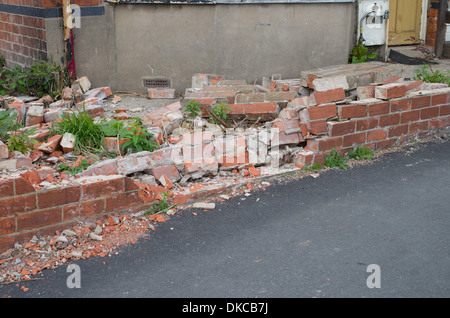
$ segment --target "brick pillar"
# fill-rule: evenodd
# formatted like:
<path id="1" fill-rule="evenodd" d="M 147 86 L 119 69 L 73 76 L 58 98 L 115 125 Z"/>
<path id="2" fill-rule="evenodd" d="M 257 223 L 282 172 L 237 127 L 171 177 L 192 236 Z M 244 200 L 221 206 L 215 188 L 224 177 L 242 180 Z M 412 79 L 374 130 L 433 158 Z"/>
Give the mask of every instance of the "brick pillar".
<path id="1" fill-rule="evenodd" d="M 427 28 L 425 44 L 431 46 L 435 49 L 437 34 L 438 22 L 439 4 L 439 0 L 431 0 L 429 4 L 428 12 L 427 17 Z"/>
<path id="2" fill-rule="evenodd" d="M 23 67 L 30 66 L 36 58 L 44 60 L 48 59 L 46 29 L 45 23 L 47 18 L 53 18 L 62 17 L 62 0 L 8 0 L 7 3 L 0 3 L 0 54 L 5 57 L 8 69 L 16 66 Z M 103 0 L 72 0 L 71 3 L 78 5 L 84 9 L 91 7 L 101 7 L 103 4 Z M 93 15 L 89 10 L 84 10 L 84 15 Z M 103 12 L 98 10 L 95 12 Z M 61 37 L 63 36 L 61 29 Z"/>

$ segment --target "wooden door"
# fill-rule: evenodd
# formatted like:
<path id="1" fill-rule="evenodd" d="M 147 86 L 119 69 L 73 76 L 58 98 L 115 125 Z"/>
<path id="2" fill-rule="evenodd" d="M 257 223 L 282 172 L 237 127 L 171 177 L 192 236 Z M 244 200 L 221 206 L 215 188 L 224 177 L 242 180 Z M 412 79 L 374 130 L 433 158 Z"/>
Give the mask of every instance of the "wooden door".
<path id="1" fill-rule="evenodd" d="M 405 40 L 413 36 L 418 40 L 420 36 L 422 5 L 422 0 L 389 0 L 389 7 L 390 16 L 389 23 L 389 45 L 411 44 L 411 42 Z"/>

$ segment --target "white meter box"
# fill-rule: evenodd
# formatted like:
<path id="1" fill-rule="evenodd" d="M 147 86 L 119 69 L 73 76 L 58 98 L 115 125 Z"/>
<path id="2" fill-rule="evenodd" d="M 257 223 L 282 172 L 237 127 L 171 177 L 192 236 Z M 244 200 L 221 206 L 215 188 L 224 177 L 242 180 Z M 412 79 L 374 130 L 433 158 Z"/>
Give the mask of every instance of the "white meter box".
<path id="1" fill-rule="evenodd" d="M 358 13 L 359 37 L 362 37 L 365 45 L 367 46 L 384 45 L 386 41 L 386 31 L 387 20 L 389 13 L 389 0 L 374 1 L 360 0 L 358 2 Z"/>

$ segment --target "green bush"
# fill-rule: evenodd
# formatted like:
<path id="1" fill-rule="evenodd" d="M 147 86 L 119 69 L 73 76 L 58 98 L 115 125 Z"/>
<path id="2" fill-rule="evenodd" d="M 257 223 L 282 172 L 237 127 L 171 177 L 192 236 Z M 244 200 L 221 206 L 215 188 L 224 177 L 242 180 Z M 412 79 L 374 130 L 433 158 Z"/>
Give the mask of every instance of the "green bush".
<path id="1" fill-rule="evenodd" d="M 422 67 L 422 68 L 415 71 L 415 75 L 413 79 L 415 80 L 419 80 L 424 82 L 433 83 L 443 83 L 449 85 L 450 85 L 450 71 L 442 72 L 438 70 L 433 70 L 431 66 L 432 65 L 427 64 L 423 66 Z"/>
<path id="2" fill-rule="evenodd" d="M 338 167 L 342 169 L 347 170 L 348 166 L 347 167 L 346 161 L 348 157 L 346 156 L 342 156 L 338 153 L 336 149 L 333 148 L 330 155 L 326 155 L 324 156 L 325 160 L 325 166 L 333 168 L 337 168 Z"/>
<path id="3" fill-rule="evenodd" d="M 359 146 L 356 150 L 352 150 L 347 153 L 348 157 L 358 160 L 371 159 L 373 158 L 373 151 L 370 149 L 366 147 L 363 147 Z"/>
<path id="4" fill-rule="evenodd" d="M 104 135 L 102 131 L 101 126 L 98 122 L 96 124 L 84 108 L 82 111 L 74 111 L 64 116 L 61 121 L 55 122 L 52 126 L 50 134 L 53 135 L 62 135 L 65 133 L 72 133 L 75 137 L 75 151 L 80 152 L 85 151 L 89 151 L 93 149 L 99 149 L 101 145 Z"/>
<path id="5" fill-rule="evenodd" d="M 0 56 L 0 95 L 13 95 L 22 94 L 41 97 L 48 95 L 55 99 L 60 97 L 63 86 L 69 86 L 71 79 L 66 70 L 61 67 L 47 61 L 39 60 L 35 61 L 30 67 L 22 69 L 17 66 L 11 69 L 6 68 L 5 60 L 3 56 Z"/>

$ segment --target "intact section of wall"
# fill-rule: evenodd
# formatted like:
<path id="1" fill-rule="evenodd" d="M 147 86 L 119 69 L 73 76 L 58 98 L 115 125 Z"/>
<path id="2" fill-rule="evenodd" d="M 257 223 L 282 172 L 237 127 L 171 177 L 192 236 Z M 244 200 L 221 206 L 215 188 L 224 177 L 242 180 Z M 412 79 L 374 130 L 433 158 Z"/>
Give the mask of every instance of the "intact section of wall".
<path id="1" fill-rule="evenodd" d="M 191 76 L 196 73 L 223 74 L 231 79 L 235 76 L 252 82 L 256 81 L 260 82 L 262 77 L 280 73 L 285 78 L 297 78 L 301 70 L 336 64 L 342 64 L 347 62 L 349 51 L 353 44 L 354 24 L 354 3 L 337 3 L 335 4 L 261 4 L 217 5 L 185 5 L 139 4 L 114 6 L 116 82 L 113 89 L 120 90 L 146 91 L 142 84 L 142 77 L 147 76 L 172 78 L 173 87 L 180 91 L 191 86 Z M 89 76 L 88 69 L 80 68 Z M 97 70 L 105 72 L 110 70 Z"/>
<path id="2" fill-rule="evenodd" d="M 85 178 L 82 182 L 68 186 L 37 191 L 29 181 L 22 176 L 15 178 L 0 178 L 0 204 L 2 208 L 0 212 L 0 251 L 13 246 L 15 242 L 20 242 L 28 240 L 34 235 L 45 235 L 52 234 L 57 230 L 71 227 L 80 219 L 115 213 L 147 210 L 156 199 L 141 189 L 129 178 L 118 175 L 116 176 L 91 177 Z"/>

